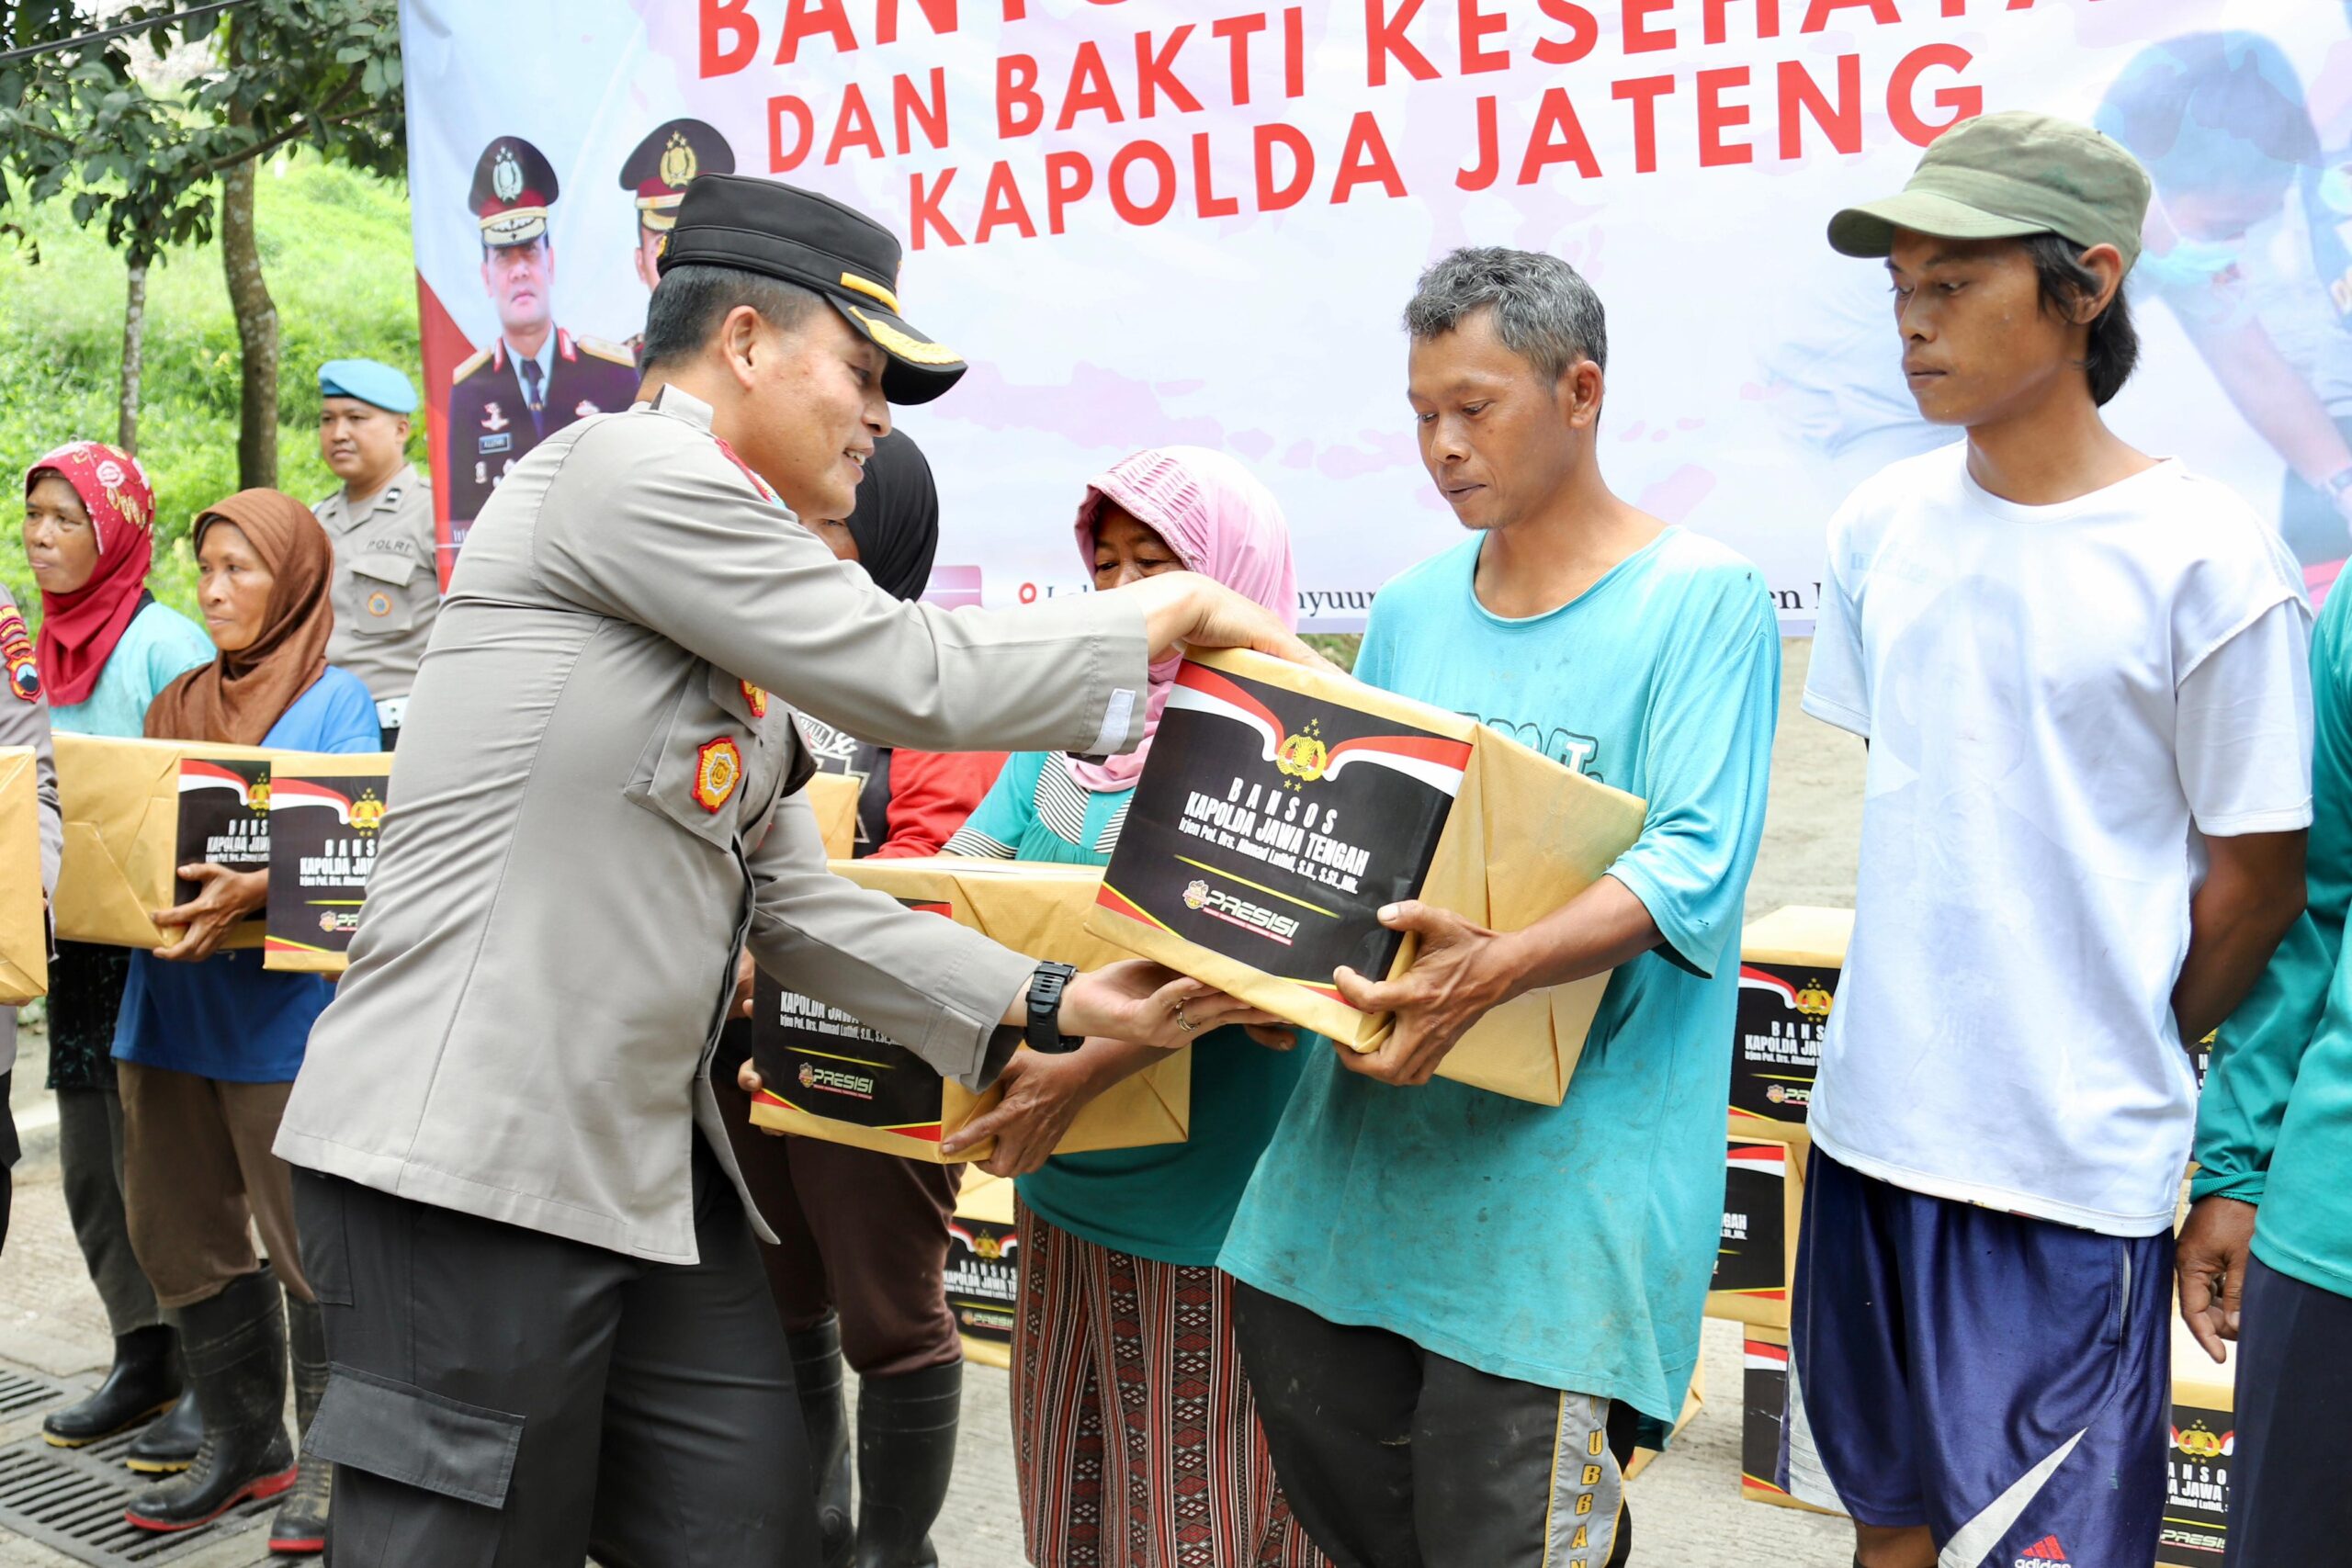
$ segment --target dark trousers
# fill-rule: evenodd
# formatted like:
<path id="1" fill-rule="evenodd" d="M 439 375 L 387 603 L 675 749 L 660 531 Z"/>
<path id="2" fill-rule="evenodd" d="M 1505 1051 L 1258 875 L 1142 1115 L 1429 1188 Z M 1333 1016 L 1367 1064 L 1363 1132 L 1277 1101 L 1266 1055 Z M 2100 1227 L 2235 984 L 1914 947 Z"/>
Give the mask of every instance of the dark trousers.
<path id="1" fill-rule="evenodd" d="M 59 1111 L 58 1150 L 65 1206 L 88 1272 L 105 1307 L 111 1333 L 118 1338 L 164 1321 L 154 1292 L 133 1251 L 125 1201 L 125 1126 L 119 1089 L 110 1082 L 99 1088 L 58 1088 L 55 1092 Z"/>
<path id="2" fill-rule="evenodd" d="M 862 1377 L 893 1377 L 957 1361 L 962 1354 L 957 1325 L 946 1299 L 944 1273 L 962 1168 L 797 1136 L 774 1136 L 750 1125 L 751 1099 L 736 1083 L 735 1068 L 748 1051 L 748 1022 L 729 1023 L 712 1068 L 712 1085 L 749 1190 L 779 1241 L 760 1250 L 787 1332 L 809 1331 L 837 1309 L 844 1359 Z"/>
<path id="3" fill-rule="evenodd" d="M 780 1325 L 741 1204 L 697 1136 L 694 1169 L 698 1264 L 662 1265 L 391 1196 L 305 1170 L 297 1172 L 297 1206 L 306 1265 L 322 1306 L 333 1372 L 305 1450 L 335 1464 L 332 1558 L 337 1568 L 574 1568 L 590 1553 L 605 1568 L 779 1568 L 816 1562 L 818 1536 L 808 1450 Z"/>
<path id="4" fill-rule="evenodd" d="M 1632 1407 L 1487 1373 L 1431 1352 L 1387 1330 L 1336 1325 L 1284 1299 L 1236 1283 L 1236 1333 L 1281 1485 L 1300 1525 L 1340 1568 L 1613 1568 L 1630 1556 L 1631 1524 L 1622 1512 L 1622 1468 L 1634 1452 L 1640 1419 Z"/>
<path id="5" fill-rule="evenodd" d="M 2344 1485 L 2344 1458 L 2352 1439 L 2352 1299 L 2292 1279 L 2250 1258 L 2242 1301 L 2229 1512 L 2230 1560 L 2234 1568 L 2299 1568 L 2343 1561 L 2352 1536 L 2352 1489 Z"/>
<path id="6" fill-rule="evenodd" d="M 13 1074 L 13 1069 L 0 1073 L 0 1249 L 5 1247 L 12 1205 L 13 1189 L 12 1168 L 19 1156 L 20 1147 L 9 1100 Z"/>

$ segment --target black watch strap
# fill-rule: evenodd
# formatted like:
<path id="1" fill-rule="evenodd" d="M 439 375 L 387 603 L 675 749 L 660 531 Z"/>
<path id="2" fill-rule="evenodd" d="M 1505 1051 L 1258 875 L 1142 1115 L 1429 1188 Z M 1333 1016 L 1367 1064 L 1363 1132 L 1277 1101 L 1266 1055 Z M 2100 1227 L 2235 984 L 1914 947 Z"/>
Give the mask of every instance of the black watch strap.
<path id="1" fill-rule="evenodd" d="M 1040 964 L 1029 986 L 1024 1042 L 1031 1049 L 1048 1054 L 1061 1054 L 1076 1050 L 1082 1043 L 1082 1037 L 1061 1034 L 1059 1028 L 1060 1001 L 1069 984 L 1078 972 L 1074 966 L 1065 964 L 1047 962 Z"/>

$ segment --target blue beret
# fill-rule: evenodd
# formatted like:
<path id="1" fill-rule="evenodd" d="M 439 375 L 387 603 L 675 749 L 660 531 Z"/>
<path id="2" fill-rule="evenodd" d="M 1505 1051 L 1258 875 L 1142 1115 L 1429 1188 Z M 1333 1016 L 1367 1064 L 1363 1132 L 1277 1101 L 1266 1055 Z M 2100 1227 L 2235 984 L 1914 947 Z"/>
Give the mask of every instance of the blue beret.
<path id="1" fill-rule="evenodd" d="M 410 414 L 417 408 L 417 398 L 408 378 L 400 371 L 382 363 L 365 359 L 346 359 L 329 362 L 319 367 L 319 381 L 322 396 L 347 396 L 398 414 Z"/>

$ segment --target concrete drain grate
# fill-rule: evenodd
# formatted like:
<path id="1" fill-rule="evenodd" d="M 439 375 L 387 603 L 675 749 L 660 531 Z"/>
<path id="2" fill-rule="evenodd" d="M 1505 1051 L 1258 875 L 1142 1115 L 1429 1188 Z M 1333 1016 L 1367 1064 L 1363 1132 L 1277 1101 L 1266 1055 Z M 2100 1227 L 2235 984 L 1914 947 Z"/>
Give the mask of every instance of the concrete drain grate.
<path id="1" fill-rule="evenodd" d="M 62 1386 L 44 1379 L 8 1371 L 0 1371 L 0 1423 L 4 1423 L 18 1415 L 61 1400 L 67 1392 Z"/>
<path id="2" fill-rule="evenodd" d="M 76 1451 L 51 1448 L 38 1436 L 0 1450 L 0 1531 L 12 1531 L 96 1568 L 174 1563 L 258 1525 L 276 1506 L 275 1500 L 244 1505 L 207 1528 L 175 1535 L 155 1535 L 130 1526 L 122 1515 L 128 1500 L 153 1481 L 126 1469 L 120 1460 L 137 1435 L 130 1432 Z M 0 1401 L 6 1400 L 8 1384 L 21 1380 L 0 1375 Z M 60 1392 L 51 1385 L 48 1397 L 54 1400 Z"/>

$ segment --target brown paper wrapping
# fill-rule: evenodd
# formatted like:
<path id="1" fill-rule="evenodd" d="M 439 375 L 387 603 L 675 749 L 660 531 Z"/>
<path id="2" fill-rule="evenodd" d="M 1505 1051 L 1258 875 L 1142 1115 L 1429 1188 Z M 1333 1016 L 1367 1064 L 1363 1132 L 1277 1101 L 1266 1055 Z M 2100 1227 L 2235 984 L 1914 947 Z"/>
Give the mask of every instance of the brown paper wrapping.
<path id="1" fill-rule="evenodd" d="M 845 861 L 855 852 L 858 809 L 863 780 L 853 775 L 818 773 L 804 786 L 829 858 Z"/>
<path id="2" fill-rule="evenodd" d="M 271 901 L 265 908 L 265 968 L 273 971 L 340 975 L 347 968 L 347 934 L 339 941 L 322 940 L 316 923 L 294 918 L 297 908 L 307 911 L 312 907 L 288 900 L 284 890 L 299 886 L 299 845 L 283 840 L 274 828 L 271 845 Z M 386 795 L 392 754 L 311 754 L 279 753 L 272 764 L 273 807 L 281 797 L 281 786 L 313 780 L 371 779 L 379 800 Z M 345 830 L 353 837 L 373 836 L 374 826 L 353 825 Z"/>
<path id="3" fill-rule="evenodd" d="M 152 949 L 179 939 L 153 923 L 151 913 L 175 907 L 179 764 L 186 758 L 228 760 L 268 757 L 266 749 L 218 744 L 86 736 L 61 732 L 53 737 L 64 831 L 63 858 L 55 901 L 56 935 L 62 940 Z M 224 950 L 262 946 L 264 922 L 258 918 L 240 925 L 222 943 Z"/>
<path id="4" fill-rule="evenodd" d="M 43 910 L 37 758 L 32 748 L 0 748 L 0 1006 L 15 1006 L 47 994 L 48 925 Z"/>
<path id="5" fill-rule="evenodd" d="M 1642 799 L 1586 778 L 1484 726 L 1333 673 L 1316 671 L 1251 652 L 1231 650 L 1193 655 L 1200 663 L 1471 742 L 1472 756 L 1421 889 L 1420 899 L 1498 931 L 1522 930 L 1589 887 L 1639 837 L 1646 808 Z M 1535 1103 L 1560 1104 L 1609 978 L 1606 973 L 1567 985 L 1531 991 L 1490 1012 L 1457 1043 L 1438 1070 L 1441 1077 Z M 1376 1050 L 1394 1026 L 1393 1015 L 1366 1015 L 1334 998 L 1100 906 L 1089 914 L 1089 929 L 1100 936 L 1361 1052 Z M 1417 944 L 1408 937 L 1387 977 L 1410 968 Z"/>
<path id="6" fill-rule="evenodd" d="M 1085 922 L 1101 883 L 1096 868 L 944 857 L 838 861 L 831 869 L 865 886 L 903 899 L 946 904 L 956 922 L 980 931 L 1014 952 L 1089 970 L 1130 955 L 1090 932 Z M 1182 1142 L 1190 1135 L 1191 1052 L 1184 1048 L 1107 1089 L 1077 1115 L 1057 1153 L 1067 1154 Z M 1002 1092 L 995 1087 L 978 1095 L 943 1078 L 937 1135 L 910 1135 L 810 1114 L 764 1092 L 755 1099 L 752 1115 L 755 1125 L 941 1163 L 940 1142 L 999 1103 Z M 984 1144 L 956 1156 L 971 1162 L 989 1158 L 993 1144 Z"/>

